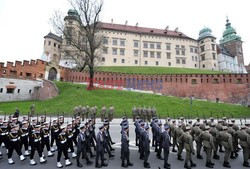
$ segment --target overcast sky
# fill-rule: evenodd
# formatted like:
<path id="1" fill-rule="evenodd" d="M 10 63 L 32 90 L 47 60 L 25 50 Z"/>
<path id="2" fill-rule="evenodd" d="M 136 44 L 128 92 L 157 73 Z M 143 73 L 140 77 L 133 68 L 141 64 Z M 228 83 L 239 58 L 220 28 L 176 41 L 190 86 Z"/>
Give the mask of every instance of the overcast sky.
<path id="1" fill-rule="evenodd" d="M 129 25 L 134 25 L 138 22 L 139 26 L 164 29 L 168 24 L 171 30 L 172 30 L 179 26 L 180 31 L 193 38 L 197 39 L 199 30 L 206 26 L 211 28 L 213 32 L 213 35 L 217 37 L 217 44 L 225 28 L 226 16 L 228 16 L 233 26 L 241 37 L 244 43 L 243 47 L 245 62 L 245 64 L 249 64 L 250 60 L 250 41 L 249 18 L 250 14 L 249 5 L 249 1 L 245 0 L 211 0 L 207 1 L 203 0 L 104 0 L 104 8 L 101 19 L 104 22 L 110 22 L 113 18 L 115 23 L 124 24 L 127 19 Z M 70 6 L 67 0 L 0 0 L 0 62 L 20 60 L 20 61 L 41 58 L 43 51 L 43 38 L 50 30 L 54 32 L 52 27 L 49 23 L 49 20 L 55 10 L 60 10 L 66 14 Z"/>

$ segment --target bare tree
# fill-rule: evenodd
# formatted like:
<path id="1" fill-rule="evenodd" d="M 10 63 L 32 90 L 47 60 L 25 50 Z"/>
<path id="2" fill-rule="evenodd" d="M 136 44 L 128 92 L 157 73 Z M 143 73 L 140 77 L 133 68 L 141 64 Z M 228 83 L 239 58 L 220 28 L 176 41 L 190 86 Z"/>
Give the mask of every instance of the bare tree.
<path id="1" fill-rule="evenodd" d="M 70 3 L 74 10 L 77 15 L 75 16 L 78 23 L 73 25 L 65 24 L 64 18 L 61 12 L 56 11 L 52 18 L 51 17 L 51 22 L 57 32 L 63 35 L 66 45 L 62 48 L 70 52 L 69 57 L 76 62 L 76 67 L 79 71 L 83 71 L 87 67 L 89 71 L 89 84 L 87 89 L 91 91 L 94 87 L 93 85 L 94 73 L 95 67 L 100 63 L 103 38 L 102 34 L 98 33 L 99 28 L 98 27 L 100 16 L 103 6 L 103 0 L 69 0 Z"/>

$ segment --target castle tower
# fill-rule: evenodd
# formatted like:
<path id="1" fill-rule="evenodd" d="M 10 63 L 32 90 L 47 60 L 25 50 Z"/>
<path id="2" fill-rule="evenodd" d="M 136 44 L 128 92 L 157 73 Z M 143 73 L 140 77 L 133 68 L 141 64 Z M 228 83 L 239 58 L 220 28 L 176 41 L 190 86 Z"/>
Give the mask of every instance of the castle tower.
<path id="1" fill-rule="evenodd" d="M 227 22 L 225 26 L 226 26 L 226 29 L 224 30 L 222 39 L 220 41 L 220 45 L 224 46 L 232 55 L 237 57 L 238 63 L 242 68 L 244 65 L 244 60 L 242 47 L 242 43 L 243 43 L 240 36 L 238 35 L 237 35 L 236 31 L 231 25 L 228 18 L 227 18 L 226 22 Z"/>
<path id="2" fill-rule="evenodd" d="M 49 62 L 55 62 L 55 64 L 59 64 L 59 62 L 61 58 L 61 52 L 62 44 L 63 40 L 62 37 L 56 35 L 50 32 L 44 38 L 44 52 L 42 58 L 42 60 Z"/>
<path id="3" fill-rule="evenodd" d="M 216 43 L 216 38 L 212 35 L 212 31 L 210 28 L 204 27 L 199 33 L 198 43 L 199 49 L 200 65 L 200 69 L 217 70 L 218 70 L 218 65 Z"/>

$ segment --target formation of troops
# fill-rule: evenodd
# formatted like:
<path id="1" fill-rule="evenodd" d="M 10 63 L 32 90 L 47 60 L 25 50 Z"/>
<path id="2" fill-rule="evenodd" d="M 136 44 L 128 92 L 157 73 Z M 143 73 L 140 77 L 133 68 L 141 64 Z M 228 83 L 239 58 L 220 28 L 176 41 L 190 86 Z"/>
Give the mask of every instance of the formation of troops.
<path id="1" fill-rule="evenodd" d="M 6 117 L 0 119 L 0 144 L 5 146 L 9 164 L 15 164 L 12 158 L 14 150 L 19 157 L 20 161 L 24 161 L 29 155 L 30 165 L 38 165 L 34 158 L 37 152 L 40 164 L 46 163 L 47 158 L 54 156 L 56 151 L 57 159 L 56 167 L 61 168 L 63 167 L 62 159 L 64 161 L 64 165 L 67 166 L 73 165 L 71 159 L 74 158 L 78 167 L 83 167 L 82 159 L 86 160 L 86 165 L 90 165 L 94 162 L 91 159 L 95 157 L 95 167 L 98 168 L 109 166 L 104 155 L 107 154 L 110 159 L 113 159 L 114 144 L 110 132 L 110 122 L 113 118 L 108 117 L 109 112 L 115 112 L 113 105 L 108 110 L 104 105 L 100 111 L 102 116 L 102 123 L 98 128 L 99 130 L 96 134 L 95 125 L 95 117 L 97 111 L 97 107 L 91 107 L 87 112 L 86 107 L 79 106 L 74 109 L 75 117 L 69 122 L 64 122 L 64 116 L 60 116 L 55 119 L 49 119 L 45 116 L 38 118 L 26 116 L 19 120 L 19 113 L 18 108 L 13 116 L 10 116 L 7 121 Z M 230 169 L 230 159 L 234 159 L 238 158 L 239 150 L 243 149 L 243 167 L 250 167 L 248 160 L 250 157 L 250 123 L 246 121 L 244 125 L 237 125 L 234 119 L 229 119 L 225 117 L 216 120 L 213 118 L 201 121 L 198 117 L 195 122 L 185 119 L 182 117 L 177 120 L 168 118 L 163 122 L 156 117 L 156 108 L 138 108 L 134 107 L 132 113 L 136 112 L 134 120 L 135 144 L 138 148 L 138 158 L 143 161 L 143 166 L 150 169 L 149 157 L 153 148 L 157 158 L 164 161 L 163 167 L 167 169 L 171 169 L 168 159 L 169 159 L 170 151 L 175 152 L 170 155 L 177 155 L 177 160 L 184 161 L 184 168 L 190 169 L 197 166 L 193 159 L 194 155 L 199 160 L 205 159 L 205 166 L 212 169 L 215 165 L 212 160 L 220 160 L 220 153 L 224 153 L 223 166 Z M 125 168 L 133 166 L 130 157 L 130 142 L 129 135 L 131 126 L 126 116 L 124 116 L 120 124 L 121 128 L 121 166 Z M 0 149 L 0 160 L 4 157 Z M 148 112 L 145 117 L 141 112 Z M 182 156 L 185 149 L 185 160 Z M 150 130 L 152 133 L 152 138 L 150 138 Z M 202 156 L 204 150 L 206 157 Z M 84 111 L 84 116 L 80 113 Z"/>
<path id="2" fill-rule="evenodd" d="M 155 117 L 157 113 L 157 111 L 155 107 L 149 107 L 151 106 L 146 107 L 145 104 L 143 107 L 139 106 L 140 107 L 133 106 L 132 111 L 133 121 L 135 121 L 135 118 L 139 116 L 140 117 L 145 121 L 146 121 L 150 122 L 152 117 Z"/>

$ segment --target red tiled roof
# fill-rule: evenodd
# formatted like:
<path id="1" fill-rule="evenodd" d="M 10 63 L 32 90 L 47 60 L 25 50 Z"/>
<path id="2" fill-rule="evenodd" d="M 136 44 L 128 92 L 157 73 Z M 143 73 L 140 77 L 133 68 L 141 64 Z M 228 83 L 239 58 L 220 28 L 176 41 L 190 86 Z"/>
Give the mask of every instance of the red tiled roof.
<path id="1" fill-rule="evenodd" d="M 163 29 L 149 28 L 141 27 L 131 26 L 127 25 L 115 24 L 100 22 L 98 25 L 99 28 L 104 29 L 117 31 L 121 31 L 135 33 L 140 33 L 144 34 L 160 36 L 173 37 L 184 38 L 188 39 L 195 40 L 195 39 L 189 37 L 183 33 L 178 31 L 173 31 L 169 30 L 167 31 Z"/>

